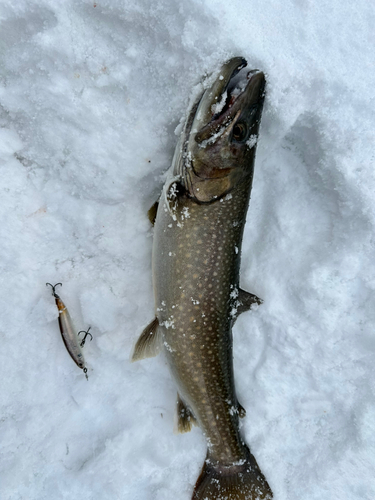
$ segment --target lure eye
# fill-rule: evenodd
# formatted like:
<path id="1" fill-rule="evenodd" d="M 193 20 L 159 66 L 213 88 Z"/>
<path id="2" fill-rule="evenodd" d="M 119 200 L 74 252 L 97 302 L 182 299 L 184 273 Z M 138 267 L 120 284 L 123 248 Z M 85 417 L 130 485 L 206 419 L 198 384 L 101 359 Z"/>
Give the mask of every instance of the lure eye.
<path id="1" fill-rule="evenodd" d="M 233 131 L 233 139 L 238 142 L 242 141 L 246 138 L 247 134 L 247 127 L 246 123 L 242 122 L 241 122 L 234 124 Z"/>

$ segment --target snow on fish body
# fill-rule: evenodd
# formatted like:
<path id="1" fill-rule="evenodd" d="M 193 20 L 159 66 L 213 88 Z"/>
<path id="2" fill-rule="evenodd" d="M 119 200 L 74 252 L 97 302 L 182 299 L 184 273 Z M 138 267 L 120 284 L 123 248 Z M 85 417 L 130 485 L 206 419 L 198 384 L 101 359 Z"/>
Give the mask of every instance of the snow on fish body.
<path id="1" fill-rule="evenodd" d="M 240 257 L 243 232 L 252 183 L 256 145 L 264 98 L 265 79 L 263 72 L 243 70 L 247 62 L 240 57 L 232 59 L 223 65 L 216 80 L 190 111 L 165 185 L 156 212 L 152 261 L 156 317 L 142 333 L 135 347 L 133 360 L 153 356 L 163 348 L 178 389 L 177 409 L 178 415 L 178 427 L 181 432 L 190 430 L 192 424 L 200 425 L 208 444 L 207 457 L 193 494 L 194 500 L 209 500 L 214 499 L 241 500 L 272 499 L 272 491 L 239 432 L 239 418 L 246 413 L 237 400 L 234 383 L 232 351 L 232 326 L 238 314 L 249 309 L 253 303 L 261 303 L 257 297 L 239 288 Z"/>

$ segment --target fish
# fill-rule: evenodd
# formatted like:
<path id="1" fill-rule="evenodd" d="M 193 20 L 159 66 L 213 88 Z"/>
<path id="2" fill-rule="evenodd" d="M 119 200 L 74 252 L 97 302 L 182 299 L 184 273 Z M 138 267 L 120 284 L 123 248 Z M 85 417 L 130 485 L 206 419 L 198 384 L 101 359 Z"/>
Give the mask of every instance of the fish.
<path id="1" fill-rule="evenodd" d="M 266 82 L 264 73 L 258 70 L 248 70 L 246 59 L 235 57 L 224 63 L 210 85 L 201 94 L 189 111 L 159 201 L 149 210 L 149 218 L 154 224 L 152 268 L 155 303 L 155 317 L 141 334 L 134 347 L 132 361 L 154 356 L 163 351 L 177 386 L 177 427 L 180 432 L 188 432 L 194 424 L 200 427 L 207 441 L 207 455 L 193 492 L 192 500 L 270 500 L 274 494 L 240 432 L 239 420 L 246 412 L 237 399 L 234 380 L 232 328 L 239 314 L 262 302 L 257 296 L 241 289 L 239 281 L 242 239 L 252 186 L 255 155 L 264 100 Z"/>
<path id="2" fill-rule="evenodd" d="M 59 314 L 58 318 L 60 331 L 65 346 L 69 354 L 78 367 L 82 369 L 88 381 L 87 369 L 81 347 L 85 344 L 85 340 L 88 334 L 92 338 L 91 334 L 89 333 L 90 327 L 87 331 L 75 332 L 71 318 L 67 308 L 61 298 L 56 294 L 55 289 L 57 285 L 61 285 L 61 282 L 54 285 L 46 282 L 46 286 L 48 285 L 52 287 L 52 294 L 54 297 Z M 79 342 L 78 334 L 85 333 L 85 336 L 81 342 Z"/>

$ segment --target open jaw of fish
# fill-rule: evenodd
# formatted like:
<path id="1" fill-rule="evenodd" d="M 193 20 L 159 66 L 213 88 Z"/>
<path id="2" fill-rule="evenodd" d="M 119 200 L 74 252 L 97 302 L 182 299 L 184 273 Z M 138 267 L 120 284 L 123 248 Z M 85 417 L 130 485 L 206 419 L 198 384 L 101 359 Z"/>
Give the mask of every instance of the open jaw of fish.
<path id="1" fill-rule="evenodd" d="M 265 78 L 263 73 L 257 70 L 247 71 L 244 58 L 233 58 L 224 64 L 212 85 L 205 90 L 188 114 L 160 200 L 149 215 L 154 222 L 154 236 L 152 261 L 155 302 L 155 318 L 143 331 L 134 348 L 133 361 L 155 355 L 163 349 L 173 377 L 177 385 L 177 426 L 179 431 L 186 432 L 196 423 L 202 429 L 208 444 L 207 457 L 193 493 L 194 500 L 268 500 L 272 498 L 272 491 L 239 431 L 239 418 L 246 414 L 237 399 L 233 377 L 232 327 L 239 314 L 250 309 L 252 304 L 262 302 L 259 298 L 241 289 L 239 285 L 239 274 L 242 239 L 252 183 L 255 153 L 264 98 Z"/>

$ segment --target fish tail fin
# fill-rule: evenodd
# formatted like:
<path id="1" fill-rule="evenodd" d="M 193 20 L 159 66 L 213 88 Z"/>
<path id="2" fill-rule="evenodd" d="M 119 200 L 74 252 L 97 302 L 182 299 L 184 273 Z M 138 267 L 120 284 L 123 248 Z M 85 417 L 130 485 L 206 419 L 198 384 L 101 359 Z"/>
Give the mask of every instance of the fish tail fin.
<path id="1" fill-rule="evenodd" d="M 207 457 L 194 489 L 192 500 L 271 500 L 273 496 L 272 492 L 254 457 L 248 449 L 248 458 L 240 463 L 228 466 L 218 463 L 214 463 Z"/>

